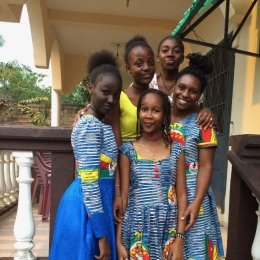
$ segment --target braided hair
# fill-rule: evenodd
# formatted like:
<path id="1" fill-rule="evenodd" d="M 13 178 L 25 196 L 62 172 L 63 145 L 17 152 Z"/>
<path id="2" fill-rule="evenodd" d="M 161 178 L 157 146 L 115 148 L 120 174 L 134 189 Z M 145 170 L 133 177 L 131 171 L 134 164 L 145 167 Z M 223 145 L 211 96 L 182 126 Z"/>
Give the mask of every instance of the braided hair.
<path id="1" fill-rule="evenodd" d="M 156 95 L 160 97 L 163 103 L 163 112 L 164 116 L 163 121 L 161 128 L 161 133 L 163 138 L 166 145 L 168 145 L 171 143 L 170 136 L 170 132 L 171 112 L 171 105 L 168 96 L 163 92 L 160 90 L 151 88 L 143 92 L 138 101 L 137 110 L 137 139 L 141 138 L 143 134 L 143 130 L 140 124 L 139 117 L 141 107 L 143 99 L 147 94 L 152 94 Z"/>

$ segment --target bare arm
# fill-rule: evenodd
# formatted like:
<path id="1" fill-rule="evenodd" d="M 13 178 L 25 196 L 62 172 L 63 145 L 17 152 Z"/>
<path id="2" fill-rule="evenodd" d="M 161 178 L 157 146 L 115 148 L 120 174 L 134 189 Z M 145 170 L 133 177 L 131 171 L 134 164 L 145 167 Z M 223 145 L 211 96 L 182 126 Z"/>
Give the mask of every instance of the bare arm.
<path id="1" fill-rule="evenodd" d="M 177 174 L 176 183 L 177 202 L 178 208 L 178 229 L 177 227 L 178 232 L 183 233 L 185 232 L 185 228 L 186 224 L 184 220 L 183 222 L 183 215 L 186 209 L 188 204 L 187 199 L 186 183 L 185 172 L 185 158 L 184 153 L 183 151 L 180 155 L 178 162 Z"/>
<path id="2" fill-rule="evenodd" d="M 106 123 L 112 126 L 113 132 L 115 136 L 116 142 L 118 146 L 118 147 L 122 145 L 122 141 L 120 125 L 120 106 L 118 105 L 106 116 L 104 120 L 105 122 Z"/>
<path id="3" fill-rule="evenodd" d="M 110 124 L 112 127 L 113 131 L 118 147 L 122 145 L 121 131 L 120 128 L 120 109 L 119 105 L 113 109 L 104 119 L 105 123 Z M 120 180 L 119 169 L 117 166 L 117 170 L 115 172 L 115 196 L 114 200 L 113 209 L 115 223 L 120 223 L 123 215 L 123 211 L 121 194 L 120 189 Z"/>
<path id="4" fill-rule="evenodd" d="M 187 207 L 187 194 L 186 189 L 185 168 L 185 161 L 184 152 L 182 152 L 179 157 L 178 164 L 177 163 L 176 184 L 177 201 L 178 209 L 178 216 L 177 233 L 184 235 L 185 231 L 186 222 L 183 219 L 183 215 Z M 168 260 L 176 260 L 183 259 L 183 251 L 184 239 L 180 237 L 176 236 L 175 241 L 171 247 L 170 252 L 169 250 Z"/>
<path id="5" fill-rule="evenodd" d="M 185 216 L 186 218 L 189 214 L 190 216 L 190 222 L 188 226 L 187 225 L 186 230 L 193 226 L 195 223 L 202 203 L 205 195 L 206 194 L 210 184 L 212 176 L 212 172 L 213 162 L 215 151 L 215 147 L 210 147 L 212 148 L 207 148 L 199 149 L 199 169 L 197 177 L 196 194 L 194 201 L 190 204 L 185 212 Z"/>
<path id="6" fill-rule="evenodd" d="M 120 152 L 119 159 L 119 167 L 121 178 L 121 193 L 123 209 L 123 212 L 125 212 L 127 207 L 128 199 L 128 192 L 130 176 L 130 163 L 127 157 L 121 153 Z M 127 259 L 127 253 L 123 245 L 122 244 L 122 223 L 118 223 L 120 224 L 117 224 L 117 230 L 116 239 L 118 255 L 118 259 Z"/>

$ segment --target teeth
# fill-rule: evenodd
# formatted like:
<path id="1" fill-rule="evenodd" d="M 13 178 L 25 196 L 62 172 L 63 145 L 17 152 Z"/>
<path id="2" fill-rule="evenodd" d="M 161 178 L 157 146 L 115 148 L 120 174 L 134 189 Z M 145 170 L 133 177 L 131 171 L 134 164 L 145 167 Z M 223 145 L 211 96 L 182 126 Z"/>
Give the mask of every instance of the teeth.
<path id="1" fill-rule="evenodd" d="M 184 104 L 188 103 L 184 100 L 183 99 L 179 99 L 179 103 Z"/>

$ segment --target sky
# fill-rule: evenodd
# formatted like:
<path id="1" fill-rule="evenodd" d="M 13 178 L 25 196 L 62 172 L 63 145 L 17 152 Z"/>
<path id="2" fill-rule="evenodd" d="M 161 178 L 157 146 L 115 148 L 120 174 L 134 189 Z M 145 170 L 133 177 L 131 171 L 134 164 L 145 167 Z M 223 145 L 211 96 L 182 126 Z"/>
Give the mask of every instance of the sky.
<path id="1" fill-rule="evenodd" d="M 34 66 L 33 49 L 29 21 L 26 6 L 23 9 L 21 18 L 20 23 L 14 23 L 0 22 L 0 34 L 4 39 L 5 43 L 4 43 L 3 47 L 0 47 L 0 62 L 9 62 L 15 60 L 22 64 L 29 66 L 33 71 L 41 73 L 48 75 L 47 76 L 42 84 L 48 86 L 52 85 L 51 81 L 50 70 L 46 69 L 38 69 Z"/>

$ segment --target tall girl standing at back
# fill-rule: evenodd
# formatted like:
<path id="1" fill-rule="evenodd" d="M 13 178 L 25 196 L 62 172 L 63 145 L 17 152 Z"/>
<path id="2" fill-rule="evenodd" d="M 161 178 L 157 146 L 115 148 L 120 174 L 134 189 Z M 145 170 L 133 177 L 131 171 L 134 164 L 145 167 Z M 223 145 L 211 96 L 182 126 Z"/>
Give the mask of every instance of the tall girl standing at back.
<path id="1" fill-rule="evenodd" d="M 151 88 L 159 89 L 168 95 L 172 102 L 172 97 L 175 83 L 178 77 L 179 72 L 179 68 L 184 59 L 184 45 L 181 39 L 170 35 L 163 38 L 160 42 L 158 46 L 156 59 L 159 66 L 159 72 L 155 74 L 150 84 Z M 193 108 L 194 112 L 198 112 L 197 118 L 197 122 L 201 128 L 205 128 L 212 127 L 214 122 L 214 115 L 210 109 L 206 107 L 202 107 L 201 102 L 195 103 Z"/>
<path id="2" fill-rule="evenodd" d="M 183 213 L 187 206 L 187 200 L 185 183 L 184 164 L 184 156 L 181 144 L 171 144 L 169 137 L 170 109 L 170 103 L 167 96 L 162 92 L 158 90 L 150 89 L 143 93 L 140 97 L 137 108 L 137 113 L 140 126 L 139 136 L 136 141 L 123 144 L 120 149 L 120 163 L 121 193 L 123 204 L 124 213 L 125 211 L 123 222 L 117 225 L 117 237 L 118 259 L 149 259 L 153 260 L 166 259 L 183 260 L 183 250 L 185 222 L 180 220 Z M 172 192 L 176 186 L 177 195 Z M 176 204 L 176 195 L 178 199 Z"/>
<path id="3" fill-rule="evenodd" d="M 109 52 L 103 51 L 92 56 L 89 61 L 89 78 L 90 84 L 89 88 L 91 101 L 84 114 L 78 121 L 73 129 L 71 138 L 74 155 L 76 160 L 78 176 L 65 192 L 61 200 L 57 214 L 52 245 L 50 253 L 50 259 L 55 260 L 79 260 L 102 259 L 107 260 L 109 259 L 116 260 L 114 220 L 113 219 L 114 175 L 117 158 L 117 147 L 111 126 L 104 124 L 102 121 L 105 115 L 111 111 L 118 103 L 122 86 L 122 80 L 116 64 L 114 56 Z"/>
<path id="4" fill-rule="evenodd" d="M 185 212 L 184 217 L 189 216 L 190 223 L 187 227 L 185 249 L 187 259 L 192 260 L 219 260 L 224 258 L 222 242 L 216 207 L 215 199 L 212 188 L 210 187 L 215 149 L 217 145 L 216 134 L 213 128 L 209 128 L 206 130 L 199 128 L 196 123 L 196 119 L 197 113 L 193 113 L 193 107 L 198 101 L 207 84 L 206 74 L 212 72 L 212 64 L 209 58 L 196 53 L 188 55 L 189 65 L 179 73 L 173 94 L 172 121 L 171 137 L 173 141 L 181 142 L 185 148 L 187 193 L 189 205 Z"/>

